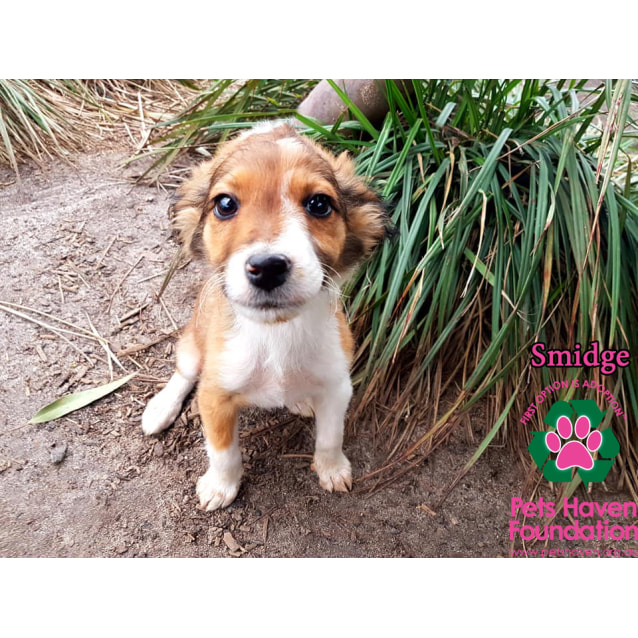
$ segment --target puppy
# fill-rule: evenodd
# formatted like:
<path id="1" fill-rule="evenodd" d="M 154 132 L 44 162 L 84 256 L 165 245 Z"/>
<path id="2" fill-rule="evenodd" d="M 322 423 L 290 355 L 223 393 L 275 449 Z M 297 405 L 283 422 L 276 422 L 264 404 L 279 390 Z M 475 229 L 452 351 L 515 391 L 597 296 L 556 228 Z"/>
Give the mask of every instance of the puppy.
<path id="1" fill-rule="evenodd" d="M 286 407 L 293 412 L 316 418 L 314 465 L 321 486 L 328 491 L 348 491 L 352 485 L 351 465 L 342 450 L 345 415 L 352 393 L 349 371 L 353 353 L 353 340 L 339 299 L 339 284 L 384 237 L 387 219 L 380 198 L 354 173 L 354 165 L 345 152 L 336 157 L 299 133 L 287 122 L 261 124 L 221 146 L 214 158 L 195 168 L 190 179 L 179 188 L 174 222 L 189 253 L 203 254 L 213 269 L 199 295 L 193 316 L 178 344 L 176 370 L 165 388 L 150 401 L 143 414 L 142 429 L 146 435 L 156 434 L 173 424 L 189 391 L 199 382 L 197 396 L 210 466 L 196 484 L 201 507 L 209 511 L 230 505 L 238 493 L 243 468 L 237 430 L 238 411 L 247 406 L 266 408 Z"/>

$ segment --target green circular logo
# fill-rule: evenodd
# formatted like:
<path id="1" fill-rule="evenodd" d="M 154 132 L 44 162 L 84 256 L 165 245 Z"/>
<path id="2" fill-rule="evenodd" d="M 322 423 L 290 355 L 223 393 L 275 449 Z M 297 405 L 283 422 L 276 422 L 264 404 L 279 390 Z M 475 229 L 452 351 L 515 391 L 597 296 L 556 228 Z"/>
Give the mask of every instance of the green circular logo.
<path id="1" fill-rule="evenodd" d="M 544 421 L 551 429 L 547 432 L 532 432 L 533 438 L 528 448 L 534 462 L 542 472 L 545 479 L 552 482 L 571 482 L 574 468 L 586 487 L 591 483 L 602 482 L 608 474 L 620 449 L 619 442 L 610 428 L 598 430 L 605 413 L 601 411 L 594 400 L 572 400 L 571 402 L 559 401 L 553 404 Z"/>

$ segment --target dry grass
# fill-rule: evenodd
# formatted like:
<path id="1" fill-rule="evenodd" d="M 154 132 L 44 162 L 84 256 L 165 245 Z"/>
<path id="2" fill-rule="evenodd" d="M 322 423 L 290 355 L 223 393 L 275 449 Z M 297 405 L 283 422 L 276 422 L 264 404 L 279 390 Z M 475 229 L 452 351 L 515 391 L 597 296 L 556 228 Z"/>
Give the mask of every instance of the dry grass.
<path id="1" fill-rule="evenodd" d="M 89 150 L 110 137 L 126 135 L 136 152 L 145 149 L 154 126 L 185 108 L 196 91 L 195 85 L 173 80 L 0 80 L 0 164 L 10 165 L 19 175 L 19 164 L 27 158 L 37 162 L 54 157 L 66 158 L 82 150 Z"/>

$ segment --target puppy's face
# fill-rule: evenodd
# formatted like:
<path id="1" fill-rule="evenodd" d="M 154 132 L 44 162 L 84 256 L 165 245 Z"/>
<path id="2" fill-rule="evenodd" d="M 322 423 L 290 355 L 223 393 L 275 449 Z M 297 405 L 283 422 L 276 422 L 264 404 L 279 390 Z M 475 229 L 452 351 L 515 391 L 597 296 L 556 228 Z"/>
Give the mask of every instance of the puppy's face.
<path id="1" fill-rule="evenodd" d="M 384 237 L 386 217 L 379 199 L 354 173 L 353 164 L 345 153 L 336 158 L 309 140 L 300 136 L 287 123 L 255 129 L 222 146 L 214 158 L 195 169 L 191 178 L 179 190 L 175 222 L 190 252 L 204 252 L 220 278 L 224 292 L 237 311 L 259 321 L 284 321 L 291 318 L 333 280 L 341 278 Z"/>

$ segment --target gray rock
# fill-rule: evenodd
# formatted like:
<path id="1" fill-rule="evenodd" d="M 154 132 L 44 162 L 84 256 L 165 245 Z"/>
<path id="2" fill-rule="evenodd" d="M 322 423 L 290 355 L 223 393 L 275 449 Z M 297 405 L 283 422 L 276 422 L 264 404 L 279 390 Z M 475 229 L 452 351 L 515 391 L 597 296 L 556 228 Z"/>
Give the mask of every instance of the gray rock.
<path id="1" fill-rule="evenodd" d="M 53 445 L 50 453 L 50 460 L 52 464 L 60 464 L 64 459 L 66 455 L 67 451 L 67 446 L 66 442 L 61 442 Z"/>

